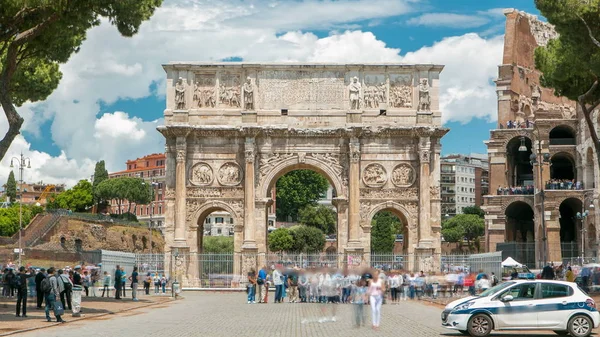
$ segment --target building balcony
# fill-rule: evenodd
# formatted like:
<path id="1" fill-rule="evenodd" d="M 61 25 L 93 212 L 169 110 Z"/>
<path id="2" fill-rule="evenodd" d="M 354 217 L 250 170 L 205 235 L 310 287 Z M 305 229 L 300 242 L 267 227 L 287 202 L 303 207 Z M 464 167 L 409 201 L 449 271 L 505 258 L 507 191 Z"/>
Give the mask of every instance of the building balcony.
<path id="1" fill-rule="evenodd" d="M 443 190 L 442 189 L 441 194 L 454 194 L 457 193 L 453 190 Z"/>

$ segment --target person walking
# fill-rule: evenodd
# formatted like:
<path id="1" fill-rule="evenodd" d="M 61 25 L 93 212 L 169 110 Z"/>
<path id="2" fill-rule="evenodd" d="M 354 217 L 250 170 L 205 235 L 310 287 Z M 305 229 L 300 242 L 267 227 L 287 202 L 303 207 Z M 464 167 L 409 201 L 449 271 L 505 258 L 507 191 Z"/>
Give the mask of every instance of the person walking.
<path id="1" fill-rule="evenodd" d="M 73 284 L 67 275 L 65 275 L 63 270 L 59 268 L 58 273 L 58 278 L 60 282 L 63 286 L 60 295 L 60 299 L 64 309 L 72 310 L 72 304 L 71 297 L 73 286 Z"/>
<path id="2" fill-rule="evenodd" d="M 55 273 L 54 267 L 50 267 L 48 270 L 48 275 L 45 280 L 43 280 L 41 285 L 41 289 L 45 294 L 45 300 L 46 304 L 45 309 L 45 315 L 48 322 L 51 322 L 50 314 L 49 313 L 50 309 L 53 309 L 56 320 L 63 323 L 65 322 L 61 317 L 64 312 L 64 308 L 61 302 L 57 301 L 60 295 L 61 289 L 60 285 L 62 282 L 58 278 L 58 277 Z"/>
<path id="3" fill-rule="evenodd" d="M 288 280 L 287 278 L 289 293 L 289 303 L 296 303 L 297 301 L 298 287 L 298 275 L 296 270 L 292 270 L 288 275 Z"/>
<path id="4" fill-rule="evenodd" d="M 27 290 L 28 288 L 27 283 L 28 279 L 35 276 L 35 271 L 31 268 L 27 274 L 24 266 L 19 267 L 19 272 L 16 276 L 17 305 L 16 306 L 16 317 L 21 317 L 21 304 L 22 306 L 22 317 L 27 317 L 26 313 L 27 303 Z"/>
<path id="5" fill-rule="evenodd" d="M 150 291 L 150 285 L 151 285 L 153 281 L 151 276 L 149 272 L 146 277 L 144 282 L 145 294 L 148 295 L 149 295 Z"/>
<path id="6" fill-rule="evenodd" d="M 383 295 L 385 292 L 385 283 L 379 277 L 379 272 L 376 270 L 373 274 L 373 279 L 369 283 L 368 293 L 370 297 L 370 303 L 372 311 L 372 326 L 374 330 L 378 330 L 380 325 L 381 315 L 381 308 L 383 300 Z"/>
<path id="7" fill-rule="evenodd" d="M 45 268 L 41 268 L 39 272 L 36 274 L 35 279 L 36 290 L 37 300 L 37 304 L 36 308 L 38 309 L 42 309 L 42 304 L 46 295 L 41 291 L 41 281 L 47 277 Z"/>
<path id="8" fill-rule="evenodd" d="M 129 278 L 130 282 L 131 280 L 132 293 L 132 297 L 133 301 L 138 301 L 137 294 L 138 282 L 138 277 L 139 275 L 137 269 L 138 271 L 138 267 L 136 266 L 134 266 L 132 274 Z"/>
<path id="9" fill-rule="evenodd" d="M 364 309 L 364 305 L 367 300 L 367 295 L 366 280 L 360 278 L 351 288 L 351 300 L 353 304 L 354 309 L 355 327 L 358 328 L 365 325 Z"/>
<path id="10" fill-rule="evenodd" d="M 266 287 L 267 273 L 266 266 L 264 266 L 259 270 L 257 280 L 258 295 L 259 303 L 266 303 L 266 299 L 265 298 L 267 294 Z"/>
<path id="11" fill-rule="evenodd" d="M 273 283 L 275 286 L 275 298 L 274 302 L 277 303 L 281 303 L 283 297 L 282 294 L 284 289 L 283 282 L 283 276 L 281 272 L 278 268 L 273 267 Z"/>
<path id="12" fill-rule="evenodd" d="M 110 273 L 109 275 L 107 271 L 104 272 L 103 283 L 103 287 L 102 296 L 100 297 L 104 297 L 106 291 L 107 297 L 110 297 L 110 292 L 111 278 Z"/>
<path id="13" fill-rule="evenodd" d="M 121 299 L 122 276 L 122 274 L 121 269 L 119 265 L 117 265 L 115 271 L 114 279 L 115 295 L 115 299 Z"/>
<path id="14" fill-rule="evenodd" d="M 155 274 L 153 279 L 154 285 L 154 294 L 157 295 L 160 293 L 160 278 L 158 274 Z"/>

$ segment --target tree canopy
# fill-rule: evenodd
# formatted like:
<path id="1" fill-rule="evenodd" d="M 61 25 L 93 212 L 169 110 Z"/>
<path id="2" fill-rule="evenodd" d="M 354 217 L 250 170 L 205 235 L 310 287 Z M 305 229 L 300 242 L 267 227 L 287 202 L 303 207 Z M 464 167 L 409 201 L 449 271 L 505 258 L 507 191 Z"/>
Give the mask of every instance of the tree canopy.
<path id="1" fill-rule="evenodd" d="M 108 179 L 98 184 L 95 191 L 95 197 L 99 200 L 117 200 L 118 203 L 119 213 L 121 213 L 121 205 L 126 199 L 128 202 L 128 214 L 131 210 L 131 204 L 141 205 L 150 203 L 152 193 L 150 185 L 145 183 L 143 179 L 130 177 L 117 177 L 119 178 Z"/>
<path id="2" fill-rule="evenodd" d="M 484 212 L 479 206 L 475 205 L 473 206 L 468 206 L 463 208 L 463 214 L 469 214 L 476 215 L 483 219 L 485 214 Z"/>
<path id="3" fill-rule="evenodd" d="M 475 214 L 460 214 L 442 222 L 442 227 L 441 234 L 446 242 L 461 242 L 465 239 L 470 247 L 472 242 L 478 243 L 480 238 L 485 234 L 485 224 L 482 218 Z"/>
<path id="4" fill-rule="evenodd" d="M 600 0 L 560 0 L 535 0 L 536 6 L 544 17 L 552 24 L 560 35 L 557 39 L 551 40 L 546 47 L 536 48 L 535 55 L 536 68 L 542 72 L 541 84 L 546 87 L 553 88 L 557 96 L 564 96 L 579 103 L 587 125 L 597 154 L 600 153 L 600 142 L 590 113 L 600 104 L 600 92 L 598 88 L 600 71 L 600 42 L 596 39 L 600 38 Z M 600 165 L 600 154 L 596 158 Z"/>
<path id="5" fill-rule="evenodd" d="M 96 191 L 98 185 L 109 178 L 108 172 L 105 167 L 105 163 L 104 160 L 100 160 L 102 161 L 97 162 L 95 166 L 95 168 L 93 180 L 93 188 L 94 200 L 98 207 L 97 206 L 97 211 L 101 210 L 100 209 L 100 207 L 101 203 L 105 200 L 99 199 L 98 199 L 97 195 L 95 191 Z"/>
<path id="6" fill-rule="evenodd" d="M 290 232 L 294 240 L 292 248 L 289 250 L 296 252 L 303 252 L 307 253 L 314 252 L 318 252 L 322 251 L 325 245 L 325 234 L 319 228 L 302 225 L 298 225 L 290 228 Z"/>
<path id="7" fill-rule="evenodd" d="M 6 195 L 10 198 L 10 202 L 14 202 L 16 201 L 17 191 L 17 185 L 13 171 L 9 172 L 9 176 L 5 188 L 6 186 Z"/>
<path id="8" fill-rule="evenodd" d="M 233 237 L 221 236 L 204 236 L 202 240 L 203 250 L 204 253 L 229 253 L 234 251 L 234 244 Z"/>
<path id="9" fill-rule="evenodd" d="M 312 206 L 314 205 L 309 205 L 302 208 L 299 212 L 299 222 L 304 225 L 316 228 L 322 231 L 322 233 L 329 234 L 334 234 L 336 231 L 336 212 L 330 208 L 326 206 L 322 205 Z"/>
<path id="10" fill-rule="evenodd" d="M 18 232 L 19 228 L 19 205 L 14 204 L 10 207 L 6 208 L 0 208 L 0 236 L 11 236 Z M 22 220 L 23 228 L 27 227 L 35 215 L 43 212 L 43 208 L 39 206 L 32 205 L 28 205 L 24 204 L 22 207 Z"/>
<path id="11" fill-rule="evenodd" d="M 56 88 L 62 76 L 59 67 L 59 63 L 65 63 L 73 53 L 77 52 L 85 39 L 87 30 L 100 24 L 103 16 L 124 36 L 129 37 L 137 33 L 141 23 L 151 17 L 156 7 L 161 6 L 162 0 L 140 0 L 132 1 L 112 0 L 90 1 L 40 0 L 4 0 L 0 8 L 0 102 L 9 124 L 8 130 L 0 142 L 0 159 L 3 158 L 15 137 L 19 134 L 23 119 L 18 113 L 14 105 L 19 106 L 28 101 L 34 102 L 46 99 Z"/>
<path id="12" fill-rule="evenodd" d="M 288 215 L 294 221 L 298 219 L 298 211 L 309 205 L 316 205 L 316 202 L 325 195 L 329 186 L 328 180 L 316 172 L 309 170 L 296 170 L 290 172 L 279 178 L 276 184 L 276 216 L 279 221 L 287 221 Z"/>
<path id="13" fill-rule="evenodd" d="M 77 212 L 84 212 L 93 205 L 92 184 L 86 180 L 80 180 L 75 186 L 68 190 L 55 196 L 54 195 L 54 200 L 48 200 L 47 208 L 52 209 L 68 209 Z"/>
<path id="14" fill-rule="evenodd" d="M 294 246 L 294 239 L 290 231 L 286 228 L 279 228 L 271 232 L 268 236 L 268 246 L 270 251 L 275 252 L 290 251 Z"/>

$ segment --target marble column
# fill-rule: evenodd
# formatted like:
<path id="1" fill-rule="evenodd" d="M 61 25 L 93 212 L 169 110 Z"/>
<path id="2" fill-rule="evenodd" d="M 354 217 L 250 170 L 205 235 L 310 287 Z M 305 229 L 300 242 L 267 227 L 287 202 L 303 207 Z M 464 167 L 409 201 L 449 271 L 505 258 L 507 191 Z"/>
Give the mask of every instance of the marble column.
<path id="1" fill-rule="evenodd" d="M 186 234 L 186 166 L 187 144 L 186 136 L 177 136 L 176 141 L 176 170 L 175 193 L 175 239 L 174 246 L 181 247 L 187 246 L 185 232 Z"/>
<path id="2" fill-rule="evenodd" d="M 261 266 L 266 263 L 267 241 L 267 230 L 268 214 L 267 210 L 268 206 L 272 204 L 272 198 L 259 198 L 255 200 L 254 221 L 255 238 L 256 242 L 257 252 L 258 253 L 257 260 L 258 265 Z"/>
<path id="3" fill-rule="evenodd" d="M 347 245 L 348 241 L 348 218 L 347 214 L 348 206 L 348 200 L 344 198 L 337 197 L 332 199 L 332 204 L 336 207 L 337 215 L 337 226 L 336 230 L 337 238 L 337 252 L 342 253 Z"/>
<path id="4" fill-rule="evenodd" d="M 432 246 L 431 229 L 431 222 L 430 224 L 431 214 L 430 181 L 430 149 L 431 145 L 429 137 L 421 137 L 419 143 L 420 167 L 419 181 L 420 185 L 419 202 L 419 241 L 418 246 L 424 248 L 428 248 Z"/>
<path id="5" fill-rule="evenodd" d="M 254 138 L 248 137 L 245 143 L 245 154 L 244 189 L 244 239 L 242 247 L 244 249 L 257 250 L 256 239 L 255 217 L 254 219 L 255 211 L 255 143 Z"/>
<path id="6" fill-rule="evenodd" d="M 348 188 L 349 192 L 348 201 L 348 223 L 349 229 L 348 248 L 355 250 L 363 247 L 360 241 L 360 144 L 358 138 L 351 138 L 349 145 L 349 167 Z"/>

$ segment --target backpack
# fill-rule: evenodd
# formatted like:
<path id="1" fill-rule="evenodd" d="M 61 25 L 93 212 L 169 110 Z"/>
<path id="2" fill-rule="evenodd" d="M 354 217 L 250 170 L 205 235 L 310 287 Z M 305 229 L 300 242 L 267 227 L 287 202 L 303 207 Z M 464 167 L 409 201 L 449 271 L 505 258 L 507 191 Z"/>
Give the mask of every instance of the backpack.
<path id="1" fill-rule="evenodd" d="M 11 287 L 16 289 L 21 288 L 22 285 L 22 281 L 20 276 L 19 275 L 15 275 L 10 279 Z"/>
<path id="2" fill-rule="evenodd" d="M 72 286 L 71 282 L 67 281 L 66 282 L 62 276 L 61 275 L 61 279 L 63 283 L 65 290 L 65 291 L 70 292 L 72 291 Z"/>
<path id="3" fill-rule="evenodd" d="M 292 286 L 297 286 L 298 284 L 298 277 L 295 275 L 291 275 L 290 278 L 291 281 L 290 282 Z"/>
<path id="4" fill-rule="evenodd" d="M 44 294 L 48 294 L 51 292 L 52 288 L 49 278 L 50 277 L 45 277 L 41 282 L 40 289 Z"/>

